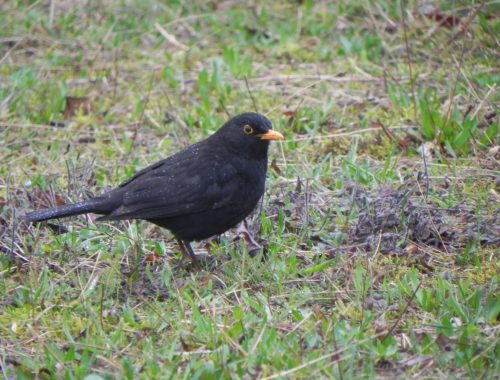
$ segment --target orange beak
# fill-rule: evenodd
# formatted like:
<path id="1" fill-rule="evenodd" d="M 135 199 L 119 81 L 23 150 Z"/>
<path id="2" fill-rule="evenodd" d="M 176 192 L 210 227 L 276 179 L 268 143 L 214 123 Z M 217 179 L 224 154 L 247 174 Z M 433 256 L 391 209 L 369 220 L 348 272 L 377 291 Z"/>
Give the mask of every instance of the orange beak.
<path id="1" fill-rule="evenodd" d="M 284 138 L 282 134 L 278 132 L 271 129 L 265 133 L 260 135 L 260 139 L 263 140 L 269 141 L 274 140 L 283 140 Z"/>

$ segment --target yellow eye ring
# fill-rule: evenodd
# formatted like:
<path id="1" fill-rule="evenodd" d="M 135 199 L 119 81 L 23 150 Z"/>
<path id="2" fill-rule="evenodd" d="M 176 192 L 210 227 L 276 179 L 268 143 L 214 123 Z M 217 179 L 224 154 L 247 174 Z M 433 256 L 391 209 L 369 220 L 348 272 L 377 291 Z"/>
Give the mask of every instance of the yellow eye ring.
<path id="1" fill-rule="evenodd" d="M 250 125 L 245 125 L 243 128 L 243 130 L 246 135 L 250 135 L 253 134 L 254 130 Z"/>

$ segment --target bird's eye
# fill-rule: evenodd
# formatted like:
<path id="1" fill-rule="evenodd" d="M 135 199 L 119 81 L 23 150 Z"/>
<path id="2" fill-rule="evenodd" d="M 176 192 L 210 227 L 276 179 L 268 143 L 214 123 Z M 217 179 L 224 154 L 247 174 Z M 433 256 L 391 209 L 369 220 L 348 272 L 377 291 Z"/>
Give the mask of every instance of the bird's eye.
<path id="1" fill-rule="evenodd" d="M 245 125 L 243 128 L 243 130 L 246 135 L 250 135 L 253 134 L 254 130 L 250 125 Z"/>

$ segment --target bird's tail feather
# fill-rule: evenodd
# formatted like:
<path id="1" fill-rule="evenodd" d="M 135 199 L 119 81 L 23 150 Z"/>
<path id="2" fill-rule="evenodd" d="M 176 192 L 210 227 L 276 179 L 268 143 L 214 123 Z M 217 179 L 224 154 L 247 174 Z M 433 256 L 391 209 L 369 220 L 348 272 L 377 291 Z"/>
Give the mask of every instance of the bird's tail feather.
<path id="1" fill-rule="evenodd" d="M 26 214 L 25 219 L 28 222 L 39 222 L 51 219 L 60 218 L 88 213 L 92 213 L 104 214 L 110 211 L 109 208 L 109 203 L 104 199 L 95 198 L 90 200 L 68 205 L 43 210 L 35 211 Z"/>

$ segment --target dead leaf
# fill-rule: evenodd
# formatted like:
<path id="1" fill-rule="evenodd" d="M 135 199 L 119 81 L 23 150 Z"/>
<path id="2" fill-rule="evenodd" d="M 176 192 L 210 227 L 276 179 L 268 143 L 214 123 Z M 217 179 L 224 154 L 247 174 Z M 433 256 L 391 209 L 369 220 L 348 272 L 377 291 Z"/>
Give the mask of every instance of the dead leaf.
<path id="1" fill-rule="evenodd" d="M 200 285 L 203 286 L 207 286 L 214 278 L 215 277 L 211 274 L 207 274 L 205 277 L 204 276 L 200 282 Z"/>
<path id="2" fill-rule="evenodd" d="M 182 336 L 180 337 L 180 341 L 183 351 L 187 352 L 191 351 L 191 346 L 185 342 Z"/>
<path id="3" fill-rule="evenodd" d="M 74 97 L 66 96 L 66 105 L 63 113 L 64 117 L 68 118 L 76 115 L 77 113 L 82 112 L 83 114 L 87 114 L 91 112 L 91 107 L 92 109 L 91 103 L 88 97 Z"/>
<path id="4" fill-rule="evenodd" d="M 62 206 L 66 204 L 65 200 L 59 195 L 52 193 L 48 191 L 43 191 L 36 189 L 30 193 L 30 199 L 35 209 L 44 208 L 50 208 L 54 206 Z"/>
<path id="5" fill-rule="evenodd" d="M 416 366 L 420 366 L 429 362 L 433 360 L 435 356 L 429 355 L 419 355 L 411 357 L 403 362 L 404 365 L 410 368 Z"/>
<path id="6" fill-rule="evenodd" d="M 150 253 L 145 255 L 145 261 L 149 263 L 155 263 L 161 260 L 161 256 L 155 253 Z"/>
<path id="7" fill-rule="evenodd" d="M 421 145 L 418 149 L 419 152 L 424 155 L 427 161 L 427 162 L 431 162 L 433 157 L 434 148 L 435 148 L 433 143 L 429 141 Z"/>
<path id="8" fill-rule="evenodd" d="M 278 165 L 277 164 L 276 160 L 274 159 L 273 159 L 270 166 L 271 166 L 272 169 L 275 170 L 278 175 L 281 175 L 282 173 L 282 172 Z"/>
<path id="9" fill-rule="evenodd" d="M 45 29 L 39 26 L 35 26 L 34 28 L 33 26 L 32 33 L 35 35 L 45 35 L 47 34 Z"/>
<path id="10" fill-rule="evenodd" d="M 66 203 L 63 198 L 59 195 L 55 194 L 54 197 L 54 203 L 58 206 L 62 206 L 66 204 Z"/>
<path id="11" fill-rule="evenodd" d="M 418 251 L 418 246 L 412 244 L 412 245 L 407 246 L 404 250 L 404 253 L 407 254 L 416 254 Z"/>
<path id="12" fill-rule="evenodd" d="M 458 16 L 454 15 L 447 15 L 438 11 L 439 10 L 433 10 L 435 11 L 427 12 L 424 14 L 427 18 L 436 22 L 441 27 L 443 27 L 450 28 L 460 24 L 461 20 Z"/>
<path id="13" fill-rule="evenodd" d="M 318 320 L 325 320 L 326 318 L 324 313 L 323 313 L 319 304 L 315 304 L 312 309 L 315 316 Z"/>

